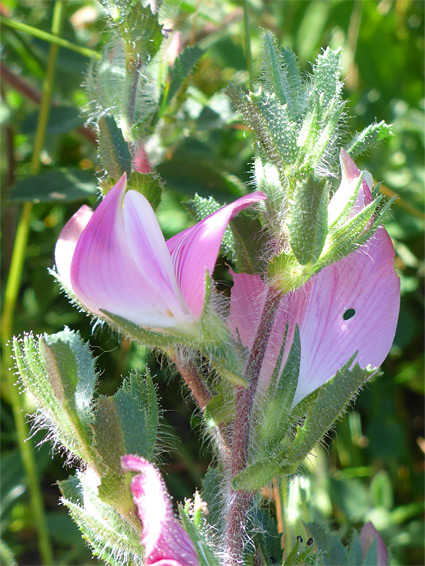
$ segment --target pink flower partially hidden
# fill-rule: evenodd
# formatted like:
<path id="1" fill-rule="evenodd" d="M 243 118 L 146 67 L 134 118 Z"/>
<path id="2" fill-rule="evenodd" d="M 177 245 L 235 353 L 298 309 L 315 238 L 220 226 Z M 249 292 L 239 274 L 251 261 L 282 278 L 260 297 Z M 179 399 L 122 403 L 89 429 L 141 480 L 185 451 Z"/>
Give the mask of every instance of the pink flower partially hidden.
<path id="1" fill-rule="evenodd" d="M 370 547 L 375 539 L 377 544 L 377 559 L 376 566 L 388 566 L 388 552 L 384 542 L 379 532 L 375 528 L 373 524 L 369 520 L 363 527 L 360 532 L 359 538 L 362 551 L 362 558 L 364 559 L 366 556 Z"/>
<path id="2" fill-rule="evenodd" d="M 215 264 L 224 232 L 229 221 L 241 210 L 266 197 L 263 193 L 247 195 L 222 208 L 197 224 L 165 242 L 154 212 L 146 198 L 138 192 L 126 189 L 125 174 L 108 193 L 93 213 L 87 206 L 82 206 L 63 228 L 55 249 L 56 265 L 60 279 L 86 309 L 106 319 L 105 310 L 143 327 L 162 330 L 177 329 L 179 333 L 195 333 L 204 305 L 206 271 L 212 272 Z"/>
<path id="3" fill-rule="evenodd" d="M 282 345 L 286 325 L 288 325 L 288 335 L 281 367 L 285 364 L 292 344 L 296 325 L 300 330 L 301 357 L 299 381 L 293 402 L 293 406 L 329 380 L 357 352 L 356 362 L 363 368 L 367 366 L 379 367 L 388 353 L 393 342 L 398 316 L 400 287 L 398 278 L 393 267 L 394 251 L 391 241 L 382 225 L 366 243 L 346 257 L 323 269 L 300 288 L 287 294 L 281 299 L 259 380 L 259 390 L 264 391 L 269 383 Z M 240 337 L 242 344 L 251 350 L 257 331 L 267 292 L 267 286 L 258 275 L 234 274 L 234 285 L 232 289 L 229 325 L 235 337 Z M 341 186 L 335 197 L 349 190 L 343 184 L 356 182 L 361 173 L 345 152 L 341 154 L 342 176 Z M 354 213 L 369 203 L 371 196 L 369 185 L 364 179 L 359 191 Z"/>
<path id="4" fill-rule="evenodd" d="M 142 529 L 141 542 L 144 547 L 144 566 L 198 566 L 199 562 L 193 543 L 186 532 L 174 516 L 170 499 L 164 486 L 162 478 L 154 466 L 145 459 L 132 455 L 126 455 L 121 458 L 123 471 L 140 472 L 131 480 L 131 488 L 133 499 L 138 511 L 138 516 L 142 523 Z"/>

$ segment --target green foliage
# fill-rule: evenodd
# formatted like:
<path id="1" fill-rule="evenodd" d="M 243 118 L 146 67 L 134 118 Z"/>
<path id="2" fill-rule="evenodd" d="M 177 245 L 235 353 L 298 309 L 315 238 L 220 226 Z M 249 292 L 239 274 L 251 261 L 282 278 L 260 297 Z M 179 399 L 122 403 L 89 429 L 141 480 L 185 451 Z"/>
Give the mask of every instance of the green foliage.
<path id="1" fill-rule="evenodd" d="M 20 340 L 14 338 L 14 351 L 17 369 L 22 382 L 36 400 L 42 425 L 47 425 L 52 438 L 70 453 L 88 462 L 92 461 L 91 447 L 92 437 L 91 424 L 93 419 L 92 408 L 93 395 L 97 377 L 88 345 L 83 343 L 77 333 L 67 329 L 53 336 L 43 335 L 37 342 L 31 334 Z"/>
<path id="2" fill-rule="evenodd" d="M 37 175 L 28 176 L 18 180 L 11 188 L 8 194 L 8 201 L 13 202 L 31 202 L 38 203 L 42 202 L 57 203 L 71 202 L 86 199 L 90 196 L 95 194 L 97 189 L 96 181 L 93 175 L 93 171 L 82 170 L 77 168 L 59 168 L 44 171 Z"/>
<path id="3" fill-rule="evenodd" d="M 317 398 L 312 403 L 307 412 L 305 422 L 298 429 L 287 459 L 291 462 L 301 461 L 308 455 L 316 444 L 328 431 L 336 419 L 340 417 L 346 407 L 364 384 L 376 371 L 372 369 L 361 369 L 357 363 L 350 369 L 352 358 L 340 369 L 332 379 L 320 388 Z"/>
<path id="4" fill-rule="evenodd" d="M 113 117 L 107 115 L 100 118 L 98 122 L 99 134 L 99 154 L 101 162 L 105 170 L 113 179 L 117 180 L 125 173 L 129 176 L 131 172 L 131 156 L 127 145 L 123 137 L 121 130 L 117 125 Z"/>
<path id="5" fill-rule="evenodd" d="M 181 504 L 179 507 L 179 513 L 184 527 L 193 542 L 194 542 L 199 562 L 199 566 L 220 566 L 221 563 L 218 557 L 212 551 L 211 546 L 205 527 L 204 520 L 201 518 L 197 521 L 195 517 L 196 511 L 192 510 L 190 514 L 190 503 L 188 502 L 184 508 Z M 196 498 L 198 494 L 195 494 L 195 500 L 194 505 L 196 505 Z"/>
<path id="6" fill-rule="evenodd" d="M 257 28 L 273 29 L 280 52 L 277 67 L 299 64 L 301 81 L 322 46 L 343 47 L 341 60 L 347 111 L 353 116 L 345 123 L 350 132 L 362 132 L 373 119 L 393 124 L 394 137 L 358 161 L 359 167 L 371 171 L 375 179 L 399 195 L 386 224 L 395 243 L 403 295 L 400 320 L 395 345 L 384 368 L 384 377 L 370 382 L 357 399 L 356 408 L 335 424 L 335 437 L 326 452 L 318 448 L 304 465 L 305 477 L 293 476 L 288 495 L 289 553 L 294 546 L 295 534 L 305 535 L 300 521 L 325 521 L 348 532 L 371 518 L 392 551 L 391 566 L 423 564 L 423 480 L 421 476 L 422 455 L 416 440 L 423 435 L 423 348 L 420 282 L 423 269 L 423 78 L 419 72 L 423 57 L 423 10 L 419 2 L 356 2 L 324 1 L 249 3 L 254 74 L 259 70 L 263 43 Z M 250 178 L 246 171 L 253 159 L 252 135 L 226 107 L 215 102 L 229 79 L 240 87 L 246 83 L 246 67 L 243 57 L 243 26 L 241 14 L 233 3 L 189 2 L 180 3 L 177 23 L 171 26 L 181 32 L 184 45 L 196 43 L 208 51 L 165 111 L 147 151 L 154 166 L 158 165 L 168 190 L 158 209 L 161 226 L 168 238 L 190 224 L 181 202 L 193 197 L 194 191 L 223 203 L 237 197 Z M 32 328 L 38 333 L 57 333 L 66 324 L 81 331 L 84 340 L 91 339 L 102 375 L 101 394 L 111 394 L 119 389 L 123 375 L 148 361 L 160 389 L 171 451 L 163 457 L 167 469 L 179 471 L 166 477 L 174 497 L 180 500 L 191 495 L 212 457 L 204 444 L 200 454 L 196 414 L 192 430 L 183 423 L 193 414 L 193 405 L 176 394 L 176 380 L 172 381 L 162 361 L 136 345 L 128 346 L 98 327 L 94 331 L 88 318 L 68 304 L 47 272 L 59 231 L 78 206 L 59 199 L 35 205 L 32 214 L 30 238 L 14 323 L 17 334 Z M 22 477 L 7 457 L 15 445 L 15 431 L 6 388 L 2 388 L 2 447 L 10 482 L 7 492 L 14 494 L 2 514 L 2 536 L 20 563 L 39 563 L 34 526 Z M 31 132 L 21 130 L 24 119 L 34 113 L 34 104 L 20 87 L 3 77 L 1 116 L 6 134 L 2 152 L 3 188 L 8 189 L 11 177 L 22 179 L 28 175 L 32 143 Z M 40 93 L 47 60 L 48 43 L 23 32 L 2 26 L 4 64 Z M 96 150 L 66 119 L 54 129 L 53 122 L 41 156 L 44 166 L 82 171 L 96 162 Z M 81 87 L 81 77 L 87 73 L 87 57 L 61 47 L 53 100 L 74 109 L 74 118 L 88 101 Z M 112 37 L 99 13 L 88 23 L 77 26 L 73 17 L 86 2 L 67 3 L 64 35 L 75 47 L 91 47 L 99 53 Z M 114 109 L 122 100 L 122 78 L 117 64 L 125 60 L 123 52 L 106 50 L 102 65 L 96 71 L 96 100 Z M 23 21 L 41 30 L 49 30 L 51 3 L 7 2 L 14 21 Z M 46 501 L 53 505 L 57 497 L 55 482 L 63 473 L 61 460 L 45 454 L 40 472 Z M 7 275 L 15 231 L 16 205 L 4 205 L 2 270 Z M 87 551 L 54 539 L 56 563 L 82 565 L 89 563 Z M 147 98 L 139 97 L 149 119 L 161 94 L 157 84 Z M 24 195 L 34 202 L 48 185 L 32 179 Z M 212 484 L 208 505 L 211 517 L 215 505 L 220 504 L 220 488 L 209 478 Z M 360 155 L 343 128 L 340 141 L 353 157 Z M 93 176 L 85 198 L 93 206 L 96 187 Z M 281 222 L 288 206 L 282 202 L 279 217 L 269 224 Z M 167 76 L 168 68 L 153 70 L 150 76 Z M 280 179 L 273 174 L 274 184 L 268 178 L 269 196 Z M 177 449 L 171 430 L 177 431 L 182 442 Z M 360 564 L 358 545 L 350 564 Z M 98 117 L 105 108 L 96 105 L 90 109 Z M 383 471 L 387 479 L 375 481 L 376 471 Z M 228 281 L 222 265 L 218 268 L 219 278 Z M 35 410 L 28 395 L 27 412 Z M 62 193 L 67 181 L 54 190 Z M 99 540 L 98 552 L 105 548 Z"/>
<path id="7" fill-rule="evenodd" d="M 198 46 L 194 46 L 190 46 L 184 49 L 174 62 L 169 74 L 169 82 L 162 94 L 162 99 L 160 103 L 161 110 L 160 115 L 162 114 L 165 108 L 172 100 L 177 93 L 184 82 L 192 71 L 194 67 L 205 52 Z"/>
<path id="8" fill-rule="evenodd" d="M 58 482 L 63 496 L 62 502 L 69 510 L 73 518 L 76 522 L 83 536 L 93 549 L 94 554 L 112 566 L 129 565 L 135 562 L 143 563 L 142 548 L 140 544 L 140 532 L 108 504 L 103 502 L 98 496 L 97 478 L 92 472 L 79 473 L 76 478 Z"/>

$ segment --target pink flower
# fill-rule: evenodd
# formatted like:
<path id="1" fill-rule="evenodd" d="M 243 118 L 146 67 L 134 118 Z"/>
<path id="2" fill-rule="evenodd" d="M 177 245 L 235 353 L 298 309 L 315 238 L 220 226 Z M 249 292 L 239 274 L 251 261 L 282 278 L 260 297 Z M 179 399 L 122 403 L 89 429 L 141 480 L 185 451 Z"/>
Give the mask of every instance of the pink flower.
<path id="1" fill-rule="evenodd" d="M 171 503 L 162 479 L 159 473 L 153 465 L 144 459 L 133 455 L 122 456 L 122 467 L 124 471 L 141 472 L 131 480 L 131 489 L 134 502 L 138 510 L 138 516 L 142 523 L 143 527 L 141 538 L 141 542 L 145 549 L 144 562 L 145 566 L 198 566 L 199 562 L 193 543 L 186 532 L 174 516 Z"/>
<path id="2" fill-rule="evenodd" d="M 377 559 L 376 566 L 388 566 L 388 553 L 384 542 L 381 536 L 370 521 L 364 525 L 360 532 L 359 538 L 362 551 L 362 558 L 365 558 L 372 543 L 376 538 L 377 544 Z"/>
<path id="3" fill-rule="evenodd" d="M 154 213 L 147 199 L 141 194 L 133 190 L 126 191 L 126 179 L 125 174 L 105 197 L 94 213 L 86 206 L 81 207 L 65 226 L 60 234 L 55 251 L 56 264 L 59 276 L 63 283 L 86 309 L 106 319 L 105 310 L 145 328 L 164 329 L 176 329 L 180 332 L 195 333 L 204 305 L 206 271 L 212 272 L 215 264 L 224 232 L 228 223 L 239 211 L 256 202 L 266 198 L 263 193 L 247 195 L 213 213 L 202 221 L 165 242 Z"/>
<path id="4" fill-rule="evenodd" d="M 363 368 L 367 366 L 379 367 L 388 353 L 393 342 L 399 310 L 399 280 L 393 268 L 394 251 L 390 238 L 382 225 L 366 243 L 346 257 L 323 269 L 299 288 L 287 294 L 281 299 L 259 378 L 259 390 L 264 391 L 269 383 L 282 345 L 285 328 L 288 323 L 288 335 L 281 368 L 287 360 L 297 324 L 300 330 L 301 358 L 298 386 L 293 401 L 293 406 L 329 380 L 349 359 L 357 351 L 355 361 Z M 235 337 L 240 339 L 244 346 L 251 350 L 258 327 L 268 288 L 259 275 L 233 274 L 234 284 L 232 289 L 229 325 Z M 341 188 L 334 194 L 336 199 L 348 190 L 346 184 L 355 182 L 361 173 L 345 152 L 341 155 L 342 175 Z M 359 191 L 354 213 L 369 203 L 371 196 L 369 185 L 364 180 Z"/>

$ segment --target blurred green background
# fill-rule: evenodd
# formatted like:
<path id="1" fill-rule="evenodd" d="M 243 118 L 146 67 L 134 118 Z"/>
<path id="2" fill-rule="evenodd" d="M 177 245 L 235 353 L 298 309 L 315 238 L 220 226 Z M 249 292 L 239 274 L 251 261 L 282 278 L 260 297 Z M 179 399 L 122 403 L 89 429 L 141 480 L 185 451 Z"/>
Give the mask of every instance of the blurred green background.
<path id="1" fill-rule="evenodd" d="M 392 565 L 423 565 L 424 417 L 423 302 L 424 192 L 424 98 L 422 73 L 424 48 L 424 2 L 408 0 L 368 0 L 278 1 L 252 0 L 248 2 L 254 70 L 257 74 L 262 29 L 272 29 L 281 44 L 293 47 L 306 73 L 322 46 L 343 47 L 342 65 L 349 111 L 348 130 L 360 130 L 374 120 L 394 123 L 395 137 L 358 163 L 399 197 L 386 224 L 394 243 L 402 290 L 401 313 L 394 345 L 383 367 L 384 375 L 368 384 L 349 413 L 336 426 L 330 442 L 309 459 L 304 478 L 294 478 L 290 490 L 288 519 L 294 530 L 303 534 L 301 522 L 324 517 L 332 528 L 348 530 L 371 519 L 390 548 Z M 45 179 L 34 181 L 29 175 L 38 107 L 50 44 L 27 33 L 2 25 L 2 72 L 0 117 L 2 125 L 2 280 L 6 281 L 22 201 L 34 201 L 23 275 L 14 321 L 14 332 L 54 333 L 68 325 L 90 341 L 102 372 L 100 392 L 113 394 L 128 370 L 148 362 L 156 378 L 164 412 L 162 425 L 164 442 L 162 465 L 170 491 L 178 501 L 193 495 L 212 457 L 202 439 L 201 421 L 175 373 L 144 348 L 121 341 L 106 328 L 95 327 L 67 302 L 47 269 L 52 266 L 55 242 L 64 223 L 84 202 L 94 207 L 97 201 L 98 162 L 92 133 L 83 127 L 87 102 L 82 86 L 89 58 L 61 47 L 59 52 L 49 124 L 41 160 Z M 172 10 L 173 28 L 181 31 L 183 44 L 199 43 L 207 51 L 147 146 L 149 156 L 165 181 L 168 190 L 158 211 L 160 223 L 167 238 L 191 223 L 181 203 L 197 193 L 226 203 L 249 190 L 253 150 L 251 137 L 221 91 L 229 80 L 245 86 L 249 82 L 244 48 L 243 3 L 229 0 L 180 0 Z M 7 387 L 3 380 L 1 392 L 1 511 L 2 564 L 40 565 L 34 526 Z M 58 506 L 59 492 L 55 482 L 73 473 L 47 443 L 35 450 L 57 565 L 89 564 L 90 553 L 63 507 Z M 100 6 L 95 2 L 68 0 L 62 36 L 73 43 L 99 51 L 108 37 Z M 50 30 L 53 2 L 40 0 L 12 0 L 0 2 L 1 15 L 45 31 Z M 37 434 L 30 442 L 39 443 L 44 436 Z M 227 277 L 218 265 L 218 276 Z M 12 363 L 3 359 L 4 370 Z M 27 399 L 28 413 L 34 409 Z"/>

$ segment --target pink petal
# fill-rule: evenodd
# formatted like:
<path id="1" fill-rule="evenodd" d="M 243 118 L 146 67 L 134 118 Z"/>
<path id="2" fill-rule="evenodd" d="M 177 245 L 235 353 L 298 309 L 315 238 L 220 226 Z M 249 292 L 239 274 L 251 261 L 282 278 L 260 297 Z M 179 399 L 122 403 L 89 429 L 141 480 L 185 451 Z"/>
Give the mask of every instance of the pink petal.
<path id="1" fill-rule="evenodd" d="M 361 173 L 354 162 L 345 151 L 343 148 L 340 152 L 341 176 L 341 182 L 339 187 L 330 201 L 328 210 L 330 223 L 336 219 L 340 214 L 344 208 L 347 201 Z M 350 217 L 352 217 L 359 212 L 366 206 L 372 202 L 371 187 L 372 189 L 372 177 L 366 170 L 363 174 L 363 178 L 360 190 L 351 212 Z"/>
<path id="2" fill-rule="evenodd" d="M 230 220 L 243 209 L 267 197 L 262 191 L 239 198 L 234 202 L 220 209 L 192 227 L 187 229 L 168 240 L 167 244 L 173 263 L 178 283 L 184 298 L 192 313 L 198 319 L 201 315 L 204 303 L 205 287 L 205 277 L 207 269 L 211 274 L 216 262 L 224 232 Z"/>
<path id="3" fill-rule="evenodd" d="M 72 291 L 71 278 L 71 264 L 76 245 L 79 238 L 92 216 L 93 212 L 88 206 L 84 205 L 75 213 L 65 225 L 60 234 L 55 247 L 55 260 L 57 271 L 62 282 L 65 287 Z"/>
<path id="4" fill-rule="evenodd" d="M 108 311 L 142 326 L 150 328 L 163 328 L 190 325 L 195 323 L 188 313 L 178 291 L 169 254 L 152 209 L 142 195 L 135 197 L 132 190 L 125 196 L 126 180 L 124 175 L 119 182 L 113 187 L 99 205 L 80 237 L 76 246 L 71 266 L 71 277 L 72 287 L 82 304 L 95 314 L 102 315 L 101 310 Z M 147 238 L 149 230 L 153 237 Z M 138 206 L 141 210 L 132 210 Z"/>
<path id="5" fill-rule="evenodd" d="M 173 515 L 171 502 L 165 488 L 160 474 L 152 464 L 142 458 L 132 455 L 122 456 L 122 467 L 124 471 L 141 472 L 132 479 L 131 488 L 134 502 L 138 510 L 138 516 L 143 526 L 141 541 L 145 548 L 145 565 L 166 566 L 198 566 L 198 558 L 193 544 L 188 535 Z"/>
<path id="6" fill-rule="evenodd" d="M 388 566 L 388 553 L 384 542 L 379 532 L 378 532 L 370 521 L 364 525 L 360 532 L 359 538 L 362 551 L 362 558 L 364 559 L 370 546 L 376 537 L 377 540 L 377 562 L 376 566 Z"/>
<path id="7" fill-rule="evenodd" d="M 283 339 L 285 327 L 289 323 L 289 335 L 282 364 L 286 361 L 292 341 L 295 325 L 299 324 L 301 344 L 301 363 L 299 381 L 293 404 L 295 405 L 312 392 L 331 378 L 348 360 L 358 350 L 356 361 L 362 367 L 379 367 L 388 353 L 394 337 L 399 309 L 399 280 L 393 268 L 394 250 L 390 239 L 384 228 L 380 227 L 372 238 L 363 246 L 345 258 L 326 268 L 313 277 L 302 287 L 286 295 L 282 298 L 261 372 L 259 384 L 260 389 L 265 389 L 269 383 Z M 249 348 L 252 344 L 256 333 L 266 286 L 258 276 L 234 274 L 229 325 L 236 338 L 239 334 L 243 345 Z M 343 316 L 351 308 L 356 312 L 350 319 L 344 320 Z M 248 320 L 244 320 L 244 313 L 249 313 Z"/>
<path id="8" fill-rule="evenodd" d="M 132 166 L 133 170 L 138 171 L 136 172 L 147 174 L 151 172 L 151 168 L 147 154 L 143 143 L 139 143 L 139 144 L 134 151 L 132 162 Z"/>

